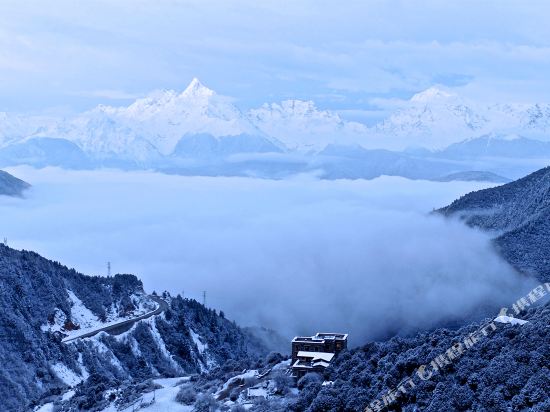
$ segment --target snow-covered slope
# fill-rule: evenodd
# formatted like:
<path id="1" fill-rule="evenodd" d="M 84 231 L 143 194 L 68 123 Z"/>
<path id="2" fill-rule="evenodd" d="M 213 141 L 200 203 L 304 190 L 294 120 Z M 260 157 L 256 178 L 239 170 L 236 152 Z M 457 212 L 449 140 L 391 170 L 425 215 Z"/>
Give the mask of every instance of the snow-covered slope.
<path id="1" fill-rule="evenodd" d="M 97 160 L 104 160 L 113 159 L 121 161 L 134 161 L 141 164 L 159 157 L 157 149 L 143 136 L 138 132 L 124 123 L 104 112 L 102 106 L 67 121 L 61 122 L 52 130 L 48 130 L 44 134 L 66 139 L 74 143 L 89 156 Z"/>
<path id="2" fill-rule="evenodd" d="M 53 136 L 66 139 L 75 143 L 87 154 L 96 160 L 105 161 L 116 164 L 116 160 L 148 165 L 168 162 L 167 156 L 174 154 L 176 148 L 187 140 L 196 140 L 196 136 L 206 136 L 216 142 L 217 146 L 224 146 L 223 139 L 238 136 L 238 146 L 232 149 L 237 152 L 253 152 L 259 147 L 269 147 L 276 151 L 280 150 L 280 143 L 264 134 L 254 126 L 228 98 L 217 94 L 212 90 L 202 85 L 198 79 L 194 79 L 182 93 L 171 90 L 157 91 L 144 98 L 138 99 L 128 107 L 116 107 L 101 105 L 74 118 L 61 121 L 54 126 L 35 135 L 42 136 Z M 209 144 L 195 145 L 199 152 L 193 154 L 201 157 L 212 155 Z M 233 146 L 236 139 L 230 139 Z"/>
<path id="3" fill-rule="evenodd" d="M 0 112 L 0 148 L 15 143 L 28 136 L 33 134 L 43 132 L 45 128 L 53 127 L 56 123 L 55 119 L 48 117 L 40 117 L 26 116 L 2 112 Z"/>
<path id="4" fill-rule="evenodd" d="M 396 144 L 406 145 L 408 140 L 410 145 L 445 145 L 458 139 L 464 139 L 480 132 L 485 125 L 486 120 L 457 96 L 435 88 L 430 88 L 424 92 L 414 95 L 407 104 L 375 127 L 376 132 L 383 135 L 389 140 L 394 140 Z"/>
<path id="5" fill-rule="evenodd" d="M 374 127 L 372 132 L 393 147 L 422 146 L 433 148 L 441 148 L 453 143 L 470 138 L 488 134 L 515 134 L 544 140 L 548 140 L 550 136 L 550 104 L 531 104 L 493 103 L 489 104 L 472 101 L 437 87 L 432 87 L 415 95 L 387 118 Z"/>
<path id="6" fill-rule="evenodd" d="M 442 150 L 435 152 L 438 157 L 449 159 L 469 159 L 487 157 L 516 158 L 532 159 L 533 158 L 550 158 L 550 141 L 542 141 L 528 138 L 514 134 L 511 135 L 491 133 L 491 134 L 469 139 L 456 143 L 454 143 Z"/>
<path id="7" fill-rule="evenodd" d="M 273 136 L 284 143 L 289 148 L 305 151 L 310 150 L 321 150 L 327 145 L 333 143 L 343 144 L 348 143 L 358 143 L 367 139 L 368 128 L 361 123 L 345 121 L 337 113 L 326 110 L 319 110 L 312 101 L 288 100 L 279 103 L 265 104 L 259 108 L 250 110 L 247 114 L 253 123 L 266 134 Z"/>
<path id="8" fill-rule="evenodd" d="M 78 145 L 73 142 L 66 139 L 45 137 L 30 137 L 16 143 L 0 148 L 0 163 L 2 167 L 19 165 L 24 164 L 31 165 L 36 167 L 57 166 L 74 169 L 83 169 L 91 167 L 90 159 Z"/>
<path id="9" fill-rule="evenodd" d="M 258 135 L 262 134 L 228 98 L 219 95 L 203 85 L 196 77 L 183 92 L 179 93 L 172 90 L 156 92 L 145 98 L 136 100 L 131 106 L 117 108 L 106 106 L 100 106 L 97 110 L 120 123 L 125 125 L 143 136 L 164 155 L 171 154 L 182 137 L 187 135 L 208 134 L 217 138 L 225 136 L 248 135 Z"/>

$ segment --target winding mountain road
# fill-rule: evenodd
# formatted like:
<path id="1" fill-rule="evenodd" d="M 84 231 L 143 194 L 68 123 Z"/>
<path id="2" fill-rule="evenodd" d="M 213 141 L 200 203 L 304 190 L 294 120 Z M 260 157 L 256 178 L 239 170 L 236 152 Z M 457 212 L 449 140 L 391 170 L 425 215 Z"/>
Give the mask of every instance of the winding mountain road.
<path id="1" fill-rule="evenodd" d="M 168 303 L 157 296 L 152 295 L 148 296 L 159 305 L 155 310 L 140 316 L 96 329 L 74 337 L 68 337 L 62 340 L 62 342 L 67 343 L 79 339 L 91 337 L 101 332 L 106 332 L 112 335 L 117 335 L 127 331 L 137 322 L 159 314 L 168 309 Z"/>

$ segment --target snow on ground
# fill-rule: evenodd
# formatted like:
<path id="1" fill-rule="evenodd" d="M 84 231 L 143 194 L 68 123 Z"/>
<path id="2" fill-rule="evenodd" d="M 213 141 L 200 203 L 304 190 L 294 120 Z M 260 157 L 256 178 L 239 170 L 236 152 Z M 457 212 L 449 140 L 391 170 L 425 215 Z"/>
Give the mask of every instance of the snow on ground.
<path id="1" fill-rule="evenodd" d="M 189 330 L 192 338 L 197 347 L 200 354 L 204 354 L 203 353 L 208 347 L 208 345 L 201 342 L 200 338 L 201 337 L 190 328 Z"/>
<path id="2" fill-rule="evenodd" d="M 130 346 L 133 354 L 137 357 L 142 356 L 141 350 L 139 348 L 139 344 L 135 338 L 131 336 L 130 341 Z"/>
<path id="3" fill-rule="evenodd" d="M 53 412 L 54 410 L 54 404 L 52 403 L 48 403 L 43 405 L 42 406 L 35 409 L 34 412 Z"/>
<path id="4" fill-rule="evenodd" d="M 523 320 L 512 317 L 502 315 L 495 318 L 494 321 L 499 323 L 517 325 L 523 325 L 529 322 L 524 320 Z"/>
<path id="5" fill-rule="evenodd" d="M 291 363 L 291 359 L 287 359 L 289 360 L 282 361 L 279 363 L 273 366 L 272 370 L 274 371 L 280 369 L 287 369 L 289 368 Z"/>
<path id="6" fill-rule="evenodd" d="M 41 330 L 44 332 L 50 331 L 53 332 L 58 332 L 62 331 L 63 328 L 66 320 L 66 315 L 61 310 L 56 308 L 54 312 L 54 319 L 53 324 L 48 324 L 48 323 L 41 325 Z"/>
<path id="7" fill-rule="evenodd" d="M 78 361 L 81 369 L 82 371 L 82 376 L 83 380 L 87 380 L 89 376 L 89 373 L 84 365 L 82 352 L 81 354 L 80 352 L 78 356 Z"/>
<path id="8" fill-rule="evenodd" d="M 181 377 L 177 378 L 157 379 L 153 381 L 163 387 L 152 392 L 143 395 L 140 402 L 125 409 L 118 410 L 113 404 L 101 412 L 130 412 L 134 410 L 149 412 L 190 412 L 193 410 L 193 406 L 188 406 L 178 403 L 175 398 L 181 386 L 174 386 L 181 381 L 189 380 L 189 377 Z M 149 404 L 150 402 L 152 404 L 138 408 L 140 404 L 145 405 Z"/>
<path id="9" fill-rule="evenodd" d="M 165 343 L 156 326 L 156 317 L 151 317 L 143 321 L 148 323 L 150 327 L 151 333 L 157 345 L 161 352 L 170 362 L 175 369 L 176 370 L 181 370 L 181 369 L 177 362 L 173 359 L 172 355 L 168 350 L 165 345 Z"/>
<path id="10" fill-rule="evenodd" d="M 129 345 L 133 355 L 137 357 L 138 357 L 142 356 L 141 349 L 140 351 L 139 344 L 136 339 L 132 336 L 130 334 L 134 329 L 135 328 L 137 323 L 133 325 L 132 326 L 129 330 L 118 335 L 114 335 L 113 337 L 118 341 Z"/>
<path id="11" fill-rule="evenodd" d="M 70 390 L 66 392 L 65 392 L 62 397 L 62 401 L 66 401 L 70 399 L 74 396 L 76 392 L 74 390 Z"/>
<path id="12" fill-rule="evenodd" d="M 188 377 L 165 378 L 161 378 L 153 380 L 153 382 L 164 387 L 172 387 L 182 382 L 190 381 L 190 377 L 186 376 Z"/>
<path id="13" fill-rule="evenodd" d="M 208 348 L 208 344 L 202 342 L 201 336 L 196 333 L 189 327 L 190 334 L 194 342 L 197 347 L 198 351 L 202 355 L 202 359 L 199 359 L 200 363 L 201 371 L 207 371 L 214 366 L 216 366 L 216 362 L 209 356 L 208 352 L 206 352 Z"/>
<path id="14" fill-rule="evenodd" d="M 267 398 L 268 395 L 267 388 L 263 387 L 251 387 L 253 388 L 248 388 L 247 393 L 249 398 Z"/>
<path id="15" fill-rule="evenodd" d="M 102 322 L 75 296 L 73 292 L 68 290 L 69 296 L 72 302 L 71 316 L 74 323 L 78 324 L 81 328 L 71 331 L 63 331 L 67 336 L 61 341 L 66 342 L 90 332 L 104 327 L 111 326 L 124 321 L 135 318 L 156 310 L 157 306 L 153 303 L 144 295 L 133 295 L 132 299 L 137 309 L 127 316 L 117 316 L 118 308 L 112 306 L 108 313 L 106 322 Z M 52 330 L 61 330 L 55 325 L 47 325 L 47 329 Z M 45 330 L 43 325 L 41 330 Z"/>
<path id="16" fill-rule="evenodd" d="M 100 333 L 92 337 L 90 341 L 97 351 L 102 354 L 109 358 L 111 364 L 122 372 L 124 370 L 118 359 L 110 349 L 98 338 L 103 334 L 107 332 L 100 332 Z"/>
<path id="17" fill-rule="evenodd" d="M 84 304 L 71 290 L 67 290 L 67 292 L 71 301 L 71 319 L 74 323 L 79 325 L 82 329 L 87 328 L 95 327 L 101 323 L 97 317 L 92 311 L 87 308 Z"/>
<path id="18" fill-rule="evenodd" d="M 216 395 L 225 390 L 232 384 L 238 380 L 240 379 L 253 378 L 258 376 L 259 374 L 258 370 L 250 370 L 235 376 L 226 381 L 222 388 L 221 389 Z"/>
<path id="19" fill-rule="evenodd" d="M 60 379 L 66 384 L 71 387 L 74 387 L 85 379 L 83 376 L 79 375 L 70 369 L 62 363 L 57 363 L 51 366 L 53 371 L 56 375 Z"/>

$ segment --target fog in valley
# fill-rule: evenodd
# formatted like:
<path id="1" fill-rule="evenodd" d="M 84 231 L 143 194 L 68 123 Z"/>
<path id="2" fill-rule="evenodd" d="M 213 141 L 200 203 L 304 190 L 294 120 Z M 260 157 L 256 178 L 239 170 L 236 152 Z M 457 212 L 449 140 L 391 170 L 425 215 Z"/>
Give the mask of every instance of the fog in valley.
<path id="1" fill-rule="evenodd" d="M 487 235 L 429 213 L 468 192 L 486 187 L 483 183 L 461 182 L 441 183 L 384 177 L 373 180 L 320 180 L 313 176 L 301 176 L 280 181 L 248 178 L 198 177 L 171 176 L 150 172 L 35 170 L 25 166 L 7 170 L 32 184 L 24 199 L 0 197 L 0 236 L 7 237 L 10 246 L 34 251 L 91 275 L 106 275 L 107 260 L 112 262 L 113 273 L 133 273 L 141 278 L 148 292 L 166 290 L 202 301 L 202 290 L 207 292 L 207 305 L 224 311 L 227 317 L 243 325 L 259 325 L 272 328 L 287 336 L 313 333 L 318 330 L 350 332 L 352 343 L 358 344 L 396 332 L 429 327 L 469 313 L 481 305 L 510 305 L 528 285 L 494 251 Z"/>

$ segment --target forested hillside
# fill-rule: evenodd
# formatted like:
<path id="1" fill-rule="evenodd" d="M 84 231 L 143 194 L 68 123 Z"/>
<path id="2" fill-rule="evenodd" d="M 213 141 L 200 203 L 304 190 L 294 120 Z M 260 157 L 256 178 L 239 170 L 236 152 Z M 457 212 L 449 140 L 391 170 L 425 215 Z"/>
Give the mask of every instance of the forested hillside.
<path id="1" fill-rule="evenodd" d="M 504 324 L 490 320 L 465 326 L 457 330 L 442 329 L 421 333 L 411 337 L 396 337 L 386 342 L 373 342 L 344 354 L 336 359 L 323 378 L 332 381 L 332 385 L 322 386 L 319 380 L 313 380 L 301 391 L 299 399 L 294 407 L 296 411 L 364 411 L 369 404 L 372 410 L 437 412 L 442 411 L 550 411 L 550 306 L 531 307 L 519 316 L 528 322 L 506 319 Z M 447 216 L 458 217 L 471 226 L 493 233 L 495 243 L 505 259 L 525 273 L 533 275 L 546 282 L 550 281 L 550 168 L 545 168 L 522 179 L 498 187 L 469 193 L 438 212 Z M 429 379 L 420 379 L 415 373 L 421 365 L 428 365 L 428 371 L 433 372 L 431 362 L 441 355 L 437 372 L 421 374 Z M 479 338 L 468 349 L 464 343 L 458 354 L 455 344 L 467 342 L 473 335 Z M 479 333 L 480 328 L 492 322 L 496 329 L 489 328 L 487 336 Z M 548 283 L 540 289 L 546 296 L 550 291 Z M 407 384 L 412 376 L 414 384 Z"/>
<path id="2" fill-rule="evenodd" d="M 444 329 L 423 333 L 407 338 L 396 337 L 386 342 L 374 342 L 340 355 L 327 372 L 325 379 L 333 381 L 333 385 L 323 386 L 315 380 L 304 388 L 295 407 L 295 411 L 364 411 L 366 407 L 372 404 L 371 410 L 377 410 L 373 402 L 379 401 L 380 410 L 413 412 L 421 410 L 427 412 L 454 411 L 521 411 L 525 410 L 541 412 L 550 410 L 550 328 L 550 310 L 547 306 L 528 312 L 524 317 L 528 322 L 523 325 L 503 324 L 495 322 L 496 330 L 488 328 L 486 337 L 477 331 L 487 323 L 472 324 L 455 331 Z M 446 354 L 453 345 L 471 338 L 471 333 L 477 333 L 479 340 L 468 349 L 464 344 L 461 355 L 455 350 L 456 358 L 437 371 L 429 364 L 440 355 L 447 359 Z M 422 375 L 422 380 L 415 371 L 422 365 L 428 365 Z M 397 388 L 400 384 L 404 385 L 405 394 Z M 407 383 L 411 377 L 414 385 Z M 388 400 L 386 408 L 383 396 Z"/>
<path id="3" fill-rule="evenodd" d="M 91 319 L 100 325 L 105 321 L 128 318 L 149 308 L 152 303 L 144 293 L 141 281 L 132 275 L 118 275 L 106 278 L 85 276 L 58 263 L 47 260 L 32 252 L 19 251 L 0 245 L 0 346 L 0 358 L 3 365 L 0 371 L 0 393 L 7 411 L 28 410 L 31 405 L 57 399 L 61 393 L 72 387 L 78 387 L 80 395 L 74 399 L 76 407 L 84 409 L 101 403 L 102 399 L 96 399 L 96 390 L 88 390 L 99 382 L 109 382 L 113 386 L 141 382 L 152 377 L 169 377 L 205 371 L 232 359 L 245 365 L 265 355 L 267 351 L 262 342 L 213 310 L 207 308 L 192 300 L 163 295 L 170 308 L 160 315 L 138 322 L 129 330 L 119 335 L 111 336 L 103 332 L 91 338 L 62 342 L 63 337 L 79 328 Z"/>
<path id="4" fill-rule="evenodd" d="M 519 270 L 533 275 L 544 281 L 550 281 L 550 166 L 516 181 L 504 185 L 467 194 L 439 211 L 446 216 L 453 216 L 461 219 L 471 226 L 490 231 L 495 237 L 495 243 L 504 257 Z"/>

